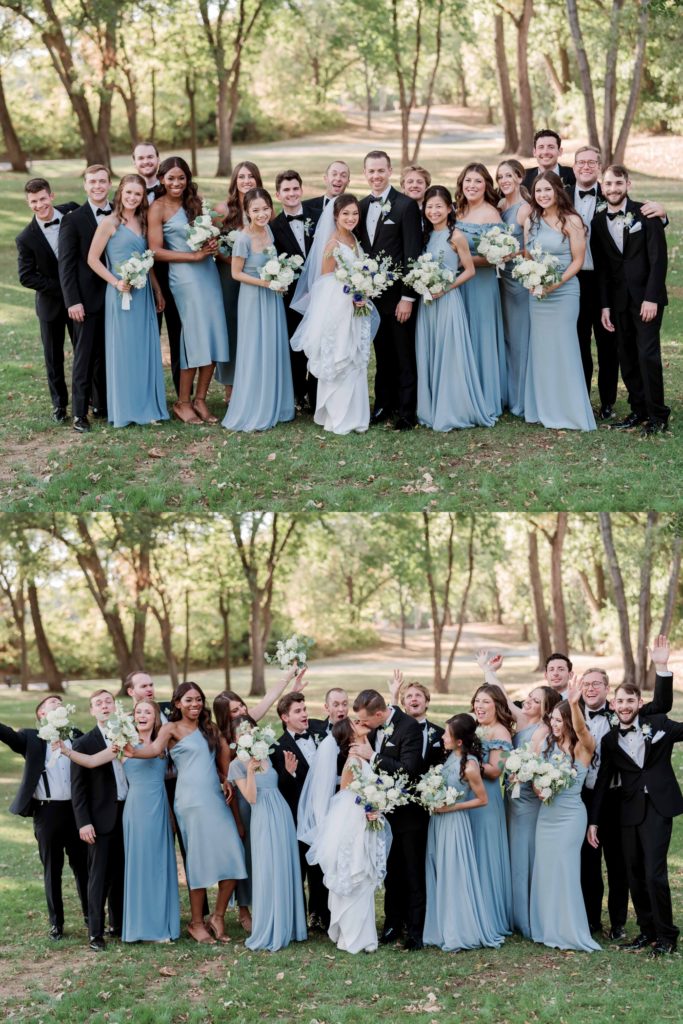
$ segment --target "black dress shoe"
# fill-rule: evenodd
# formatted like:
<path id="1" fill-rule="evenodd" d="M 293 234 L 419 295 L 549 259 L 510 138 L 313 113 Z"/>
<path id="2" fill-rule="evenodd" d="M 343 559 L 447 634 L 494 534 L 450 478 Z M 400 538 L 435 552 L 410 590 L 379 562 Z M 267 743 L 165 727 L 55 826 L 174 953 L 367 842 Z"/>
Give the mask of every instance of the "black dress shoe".
<path id="1" fill-rule="evenodd" d="M 63 926 L 53 925 L 50 929 L 49 934 L 49 938 L 54 941 L 60 941 L 63 937 Z"/>
<path id="2" fill-rule="evenodd" d="M 645 423 L 640 433 L 640 437 L 648 437 L 663 433 L 667 430 L 667 425 L 666 421 L 651 419 Z"/>
<path id="3" fill-rule="evenodd" d="M 633 412 L 622 420 L 610 424 L 610 429 L 621 430 L 631 429 L 647 421 L 647 416 Z"/>
<path id="4" fill-rule="evenodd" d="M 599 413 L 599 418 L 602 420 L 606 420 L 610 419 L 614 417 L 614 413 L 613 406 L 609 404 L 606 404 L 601 406 Z"/>
<path id="5" fill-rule="evenodd" d="M 626 932 L 624 926 L 612 926 L 606 935 L 606 938 L 611 941 L 617 941 L 626 938 Z"/>
<path id="6" fill-rule="evenodd" d="M 394 425 L 394 429 L 398 431 L 408 431 L 414 429 L 415 424 L 410 420 L 404 417 L 399 417 L 396 421 Z"/>
<path id="7" fill-rule="evenodd" d="M 404 948 L 409 951 L 415 951 L 422 950 L 424 947 L 423 941 L 420 937 L 412 936 L 408 936 L 404 944 Z"/>
<path id="8" fill-rule="evenodd" d="M 638 951 L 653 946 L 655 943 L 655 938 L 651 936 L 647 936 L 640 932 L 631 942 L 621 943 L 619 947 L 620 949 L 628 951 Z"/>
<path id="9" fill-rule="evenodd" d="M 74 418 L 73 425 L 73 429 L 77 432 L 81 433 L 85 433 L 90 432 L 91 426 L 87 416 L 82 417 L 78 417 Z"/>
<path id="10" fill-rule="evenodd" d="M 92 414 L 95 419 L 101 419 L 106 420 L 108 417 L 108 412 L 106 408 L 97 408 L 93 407 Z"/>
<path id="11" fill-rule="evenodd" d="M 379 943 L 383 945 L 391 944 L 397 941 L 401 937 L 401 933 L 396 929 L 392 927 L 388 927 L 383 930 L 379 937 Z"/>
<path id="12" fill-rule="evenodd" d="M 374 410 L 370 419 L 370 425 L 377 425 L 387 421 L 391 417 L 391 412 L 381 407 Z"/>
<path id="13" fill-rule="evenodd" d="M 110 938 L 114 938 L 121 939 L 121 930 L 111 927 L 107 928 L 107 934 Z"/>
<path id="14" fill-rule="evenodd" d="M 650 957 L 654 958 L 666 955 L 673 955 L 676 951 L 676 942 L 669 942 L 665 940 L 658 940 L 653 947 L 649 955 Z"/>
<path id="15" fill-rule="evenodd" d="M 59 423 L 63 422 L 67 419 L 67 415 L 66 408 L 62 407 L 54 407 L 52 411 L 52 417 L 53 421 Z"/>
<path id="16" fill-rule="evenodd" d="M 91 936 L 89 942 L 89 948 L 93 951 L 97 952 L 101 952 L 105 950 L 106 946 L 103 937 L 99 936 Z"/>

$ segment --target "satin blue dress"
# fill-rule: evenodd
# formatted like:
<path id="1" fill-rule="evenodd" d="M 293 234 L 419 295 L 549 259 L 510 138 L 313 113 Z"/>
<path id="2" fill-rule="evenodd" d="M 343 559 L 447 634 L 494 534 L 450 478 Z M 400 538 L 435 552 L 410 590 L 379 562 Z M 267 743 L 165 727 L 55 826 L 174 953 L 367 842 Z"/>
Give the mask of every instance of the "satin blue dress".
<path id="1" fill-rule="evenodd" d="M 423 936 L 423 944 L 436 946 L 447 952 L 486 946 L 496 947 L 502 944 L 503 938 L 495 932 L 488 913 L 486 897 L 482 890 L 470 823 L 471 811 L 463 810 L 430 816 L 426 858 L 426 912 Z M 460 780 L 460 758 L 451 753 L 445 762 L 443 774 L 446 784 L 465 792 L 462 800 L 470 799 L 472 795 L 467 784 Z"/>
<path id="2" fill-rule="evenodd" d="M 475 276 L 463 284 L 460 289 L 465 307 L 478 371 L 488 415 L 495 417 L 500 416 L 507 403 L 507 386 L 505 340 L 499 287 L 495 269 L 489 266 L 475 267 Z M 475 238 L 495 224 L 491 223 L 479 224 L 457 220 L 456 227 L 466 236 L 472 256 L 478 256 Z"/>
<path id="3" fill-rule="evenodd" d="M 177 871 L 174 843 L 165 784 L 166 758 L 147 759 L 126 758 L 123 765 L 129 788 L 123 809 L 123 825 L 125 860 L 122 942 L 176 940 L 180 933 L 180 913 Z"/>
<path id="4" fill-rule="evenodd" d="M 512 260 L 504 264 L 499 280 L 504 328 L 507 373 L 508 403 L 510 412 L 517 416 L 524 416 L 524 402 L 527 371 L 530 329 L 529 295 L 527 289 L 512 277 Z M 511 229 L 520 246 L 521 251 L 524 247 L 523 227 L 517 223 L 517 215 L 523 200 L 508 209 L 500 212 L 503 220 Z"/>
<path id="5" fill-rule="evenodd" d="M 127 311 L 122 308 L 122 294 L 112 287 L 107 287 L 105 295 L 105 344 L 108 420 L 116 427 L 168 419 L 157 316 L 154 303 L 150 278 L 144 288 L 130 290 L 130 307 Z M 112 273 L 120 277 L 117 267 L 132 256 L 147 251 L 147 240 L 121 223 L 108 241 L 105 251 L 106 264 Z"/>
<path id="6" fill-rule="evenodd" d="M 282 294 L 263 287 L 241 283 L 238 301 L 238 341 L 233 393 L 228 410 L 221 424 L 227 429 L 235 431 L 257 431 L 270 429 L 279 422 L 294 420 L 295 404 L 291 370 L 289 340 Z M 243 273 L 258 278 L 260 270 L 270 258 L 265 251 L 253 252 L 251 235 L 239 231 L 233 247 L 233 257 L 244 257 Z M 273 244 L 272 232 L 267 228 L 270 239 L 269 246 Z"/>
<path id="7" fill-rule="evenodd" d="M 572 786 L 558 793 L 549 804 L 541 804 L 537 822 L 530 904 L 530 918 L 531 938 L 550 947 L 591 952 L 602 949 L 591 937 L 584 902 L 581 893 L 580 868 L 580 853 L 587 826 L 587 811 L 580 795 L 588 768 L 576 761 L 577 776 Z M 554 743 L 550 754 L 561 752 Z"/>
<path id="8" fill-rule="evenodd" d="M 530 341 L 524 404 L 526 422 L 541 422 L 546 428 L 561 429 L 595 430 L 596 425 L 585 383 L 577 331 L 580 293 L 578 278 L 575 276 L 541 300 L 528 293 L 530 316 Z M 542 221 L 531 224 L 528 237 L 528 245 L 538 243 L 543 250 L 558 257 L 563 271 L 571 264 L 571 252 L 569 239 Z"/>
<path id="9" fill-rule="evenodd" d="M 180 369 L 196 368 L 214 363 L 227 363 L 229 359 L 228 334 L 220 282 L 215 261 L 210 257 L 200 262 L 169 262 L 169 286 L 177 306 L 182 326 L 180 341 Z M 174 251 L 191 252 L 186 236 L 188 221 L 185 211 L 182 207 L 163 224 L 164 248 Z"/>
<path id="10" fill-rule="evenodd" d="M 419 423 L 432 429 L 445 432 L 453 429 L 477 426 L 493 426 L 496 418 L 488 413 L 482 389 L 462 298 L 458 287 L 429 303 L 419 300 L 416 329 L 416 354 L 418 379 L 417 402 L 417 418 Z M 449 243 L 449 230 L 431 232 L 425 251 L 432 253 L 436 259 L 441 254 L 445 266 L 456 274 L 459 266 L 459 257 Z"/>
<path id="11" fill-rule="evenodd" d="M 266 770 L 255 774 L 257 797 L 251 809 L 250 837 L 255 854 L 252 865 L 252 931 L 244 944 L 248 949 L 276 951 L 287 946 L 293 941 L 304 941 L 307 937 L 306 918 L 297 839 L 291 812 L 278 788 L 278 776 L 268 759 Z M 248 777 L 245 763 L 235 759 L 230 764 L 228 777 L 231 782 Z"/>
<path id="12" fill-rule="evenodd" d="M 536 825 L 541 804 L 530 783 L 521 783 L 519 797 L 513 798 L 507 792 L 508 830 L 512 892 L 512 912 L 514 929 L 519 932 L 526 938 L 531 938 L 529 915 L 530 890 L 534 859 Z M 533 723 L 524 729 L 518 731 L 513 738 L 513 747 L 516 749 L 530 742 L 540 723 Z"/>
<path id="13" fill-rule="evenodd" d="M 215 756 L 203 734 L 198 729 L 185 736 L 171 748 L 170 753 L 178 772 L 174 804 L 174 810 L 186 852 L 186 870 L 189 889 L 207 888 L 225 879 L 238 879 L 247 877 L 243 847 L 232 812 L 226 805 L 216 769 Z"/>
<path id="14" fill-rule="evenodd" d="M 500 935 L 510 935 L 512 926 L 512 894 L 509 851 L 504 803 L 500 776 L 496 779 L 483 779 L 489 800 L 487 806 L 475 808 L 469 812 L 471 822 L 476 858 L 478 865 L 483 894 L 495 932 Z M 483 740 L 484 763 L 489 761 L 491 751 L 495 749 L 509 751 L 513 748 L 510 742 L 503 740 Z"/>

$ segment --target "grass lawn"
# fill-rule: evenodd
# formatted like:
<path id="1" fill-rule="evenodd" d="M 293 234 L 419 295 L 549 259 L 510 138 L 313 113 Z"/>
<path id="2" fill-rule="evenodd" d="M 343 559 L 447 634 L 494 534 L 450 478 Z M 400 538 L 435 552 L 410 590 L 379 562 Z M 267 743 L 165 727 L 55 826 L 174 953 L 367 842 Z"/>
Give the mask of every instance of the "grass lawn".
<path id="1" fill-rule="evenodd" d="M 671 432 L 648 442 L 601 428 L 595 433 L 557 432 L 525 424 L 506 414 L 494 429 L 477 428 L 444 435 L 422 429 L 399 435 L 387 427 L 375 428 L 365 436 L 337 437 L 323 433 L 307 416 L 263 434 L 230 435 L 219 427 L 184 428 L 176 422 L 117 430 L 97 423 L 89 436 L 79 437 L 67 426 L 52 423 L 32 294 L 17 284 L 14 237 L 28 220 L 20 175 L 4 174 L 0 178 L 0 319 L 3 345 L 0 372 L 0 500 L 7 511 L 62 507 L 77 511 L 108 509 L 248 510 L 254 508 L 376 511 L 490 507 L 500 510 L 670 508 L 678 492 L 676 468 L 681 462 L 681 440 L 676 428 L 683 387 L 683 276 L 675 256 L 682 240 L 683 205 L 679 180 L 635 174 L 634 196 L 663 200 L 672 220 L 667 232 L 671 256 L 669 279 L 671 303 L 664 320 L 663 353 L 667 397 L 673 409 Z M 345 134 L 238 148 L 234 159 L 255 158 L 270 185 L 277 170 L 293 164 L 304 174 L 307 195 L 319 194 L 321 173 L 327 161 L 344 153 L 353 164 L 352 188 L 363 194 L 359 170 L 370 141 L 358 127 Z M 501 141 L 493 129 L 457 127 L 442 117 L 427 139 L 422 158 L 435 177 L 453 185 L 458 168 L 476 155 L 495 168 Z M 60 200 L 83 198 L 79 180 L 81 161 L 36 161 L 32 173 L 48 176 Z M 199 185 L 211 200 L 224 196 L 225 185 L 212 178 L 216 151 L 201 152 Z M 396 135 L 390 125 L 371 140 L 396 151 Z M 212 385 L 209 404 L 217 415 L 225 413 L 221 387 Z M 623 388 L 616 407 L 619 415 L 628 411 Z M 129 168 L 126 157 L 113 161 L 118 174 Z M 167 370 L 167 398 L 172 402 L 172 384 Z"/>
<path id="2" fill-rule="evenodd" d="M 3 1020 L 100 1024 L 182 1024 L 252 1023 L 254 1019 L 312 1024 L 361 1024 L 410 1020 L 418 1024 L 455 1020 L 492 1023 L 601 1024 L 623 1020 L 636 1024 L 679 1020 L 683 981 L 679 956 L 657 962 L 611 949 L 590 955 L 555 951 L 512 937 L 499 951 L 485 950 L 448 955 L 434 949 L 412 954 L 384 948 L 373 956 L 343 954 L 322 937 L 275 954 L 252 954 L 242 945 L 244 935 L 231 911 L 229 919 L 230 946 L 201 948 L 184 936 L 172 946 L 110 944 L 103 956 L 88 952 L 71 877 L 65 878 L 67 938 L 57 946 L 47 939 L 46 915 L 39 860 L 30 821 L 12 816 L 6 811 L 20 777 L 22 761 L 0 745 L 0 985 Z M 424 679 L 425 648 L 414 647 L 403 654 L 388 646 L 383 650 L 313 663 L 307 701 L 317 715 L 326 687 L 345 682 L 352 694 L 365 685 L 379 685 L 388 667 L 403 657 Z M 455 710 L 463 710 L 476 683 L 469 656 L 456 666 L 455 692 L 432 701 L 433 717 L 440 722 Z M 14 691 L 0 694 L 0 720 L 16 727 L 31 724 L 37 693 L 20 694 Z M 670 856 L 670 876 L 677 921 L 683 920 L 683 827 L 677 818 Z M 505 677 L 522 686 L 534 678 L 531 652 L 510 646 Z M 87 696 L 95 681 L 72 683 L 68 699 L 77 704 L 79 724 L 88 729 Z M 223 687 L 219 671 L 196 673 L 196 678 L 211 696 Z M 232 685 L 246 693 L 247 669 L 238 669 Z M 183 929 L 189 918 L 186 890 L 180 897 Z M 683 696 L 677 694 L 672 718 L 683 717 Z M 496 643 L 495 634 L 478 632 L 482 642 Z M 679 776 L 683 767 L 683 749 L 678 748 L 676 760 Z M 161 677 L 157 682 L 160 698 L 167 695 Z"/>

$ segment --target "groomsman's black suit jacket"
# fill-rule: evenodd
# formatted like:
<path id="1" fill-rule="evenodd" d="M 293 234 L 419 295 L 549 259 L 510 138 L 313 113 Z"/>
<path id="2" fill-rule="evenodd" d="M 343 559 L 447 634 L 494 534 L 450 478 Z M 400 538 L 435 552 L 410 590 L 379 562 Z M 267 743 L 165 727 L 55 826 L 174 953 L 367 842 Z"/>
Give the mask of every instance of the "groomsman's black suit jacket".
<path id="1" fill-rule="evenodd" d="M 35 290 L 35 308 L 39 319 L 48 322 L 59 319 L 65 315 L 65 304 L 60 282 L 58 260 L 35 216 L 32 220 L 16 238 L 16 244 L 18 252 L 18 267 L 19 279 L 22 286 Z M 76 203 L 71 202 L 54 206 L 55 209 L 65 215 L 79 209 Z"/>
<path id="2" fill-rule="evenodd" d="M 423 773 L 435 765 L 442 764 L 445 759 L 445 750 L 443 744 L 444 729 L 436 724 L 427 720 L 428 732 L 428 737 L 426 753 L 423 759 Z"/>
<path id="3" fill-rule="evenodd" d="M 77 826 L 79 829 L 88 824 L 93 825 L 96 834 L 112 832 L 116 825 L 117 813 L 117 790 L 113 764 L 109 763 L 95 768 L 84 768 L 72 762 L 71 769 L 72 802 Z M 72 744 L 75 750 L 88 754 L 95 754 L 105 749 L 107 745 L 100 730 L 97 726 Z"/>
<path id="4" fill-rule="evenodd" d="M 664 226 L 660 218 L 648 218 L 640 215 L 642 204 L 628 198 L 624 213 L 631 213 L 634 219 L 630 228 L 624 226 L 624 251 L 620 253 L 607 227 L 607 210 L 595 214 L 591 224 L 591 248 L 595 268 L 599 275 L 602 307 L 617 312 L 624 312 L 630 305 L 638 307 L 644 301 L 654 302 L 660 307 L 667 305 L 666 279 L 667 265 L 667 247 Z"/>
<path id="5" fill-rule="evenodd" d="M 59 274 L 66 308 L 82 303 L 87 314 L 98 313 L 103 307 L 107 283 L 90 269 L 87 262 L 90 247 L 98 222 L 87 200 L 83 205 L 63 219 L 60 226 L 59 245 Z"/>
<path id="6" fill-rule="evenodd" d="M 278 786 L 291 811 L 295 824 L 297 823 L 298 807 L 299 800 L 309 768 L 308 764 L 300 748 L 292 737 L 289 732 L 285 730 L 279 740 L 271 756 L 271 762 L 278 775 Z M 294 753 L 297 758 L 297 767 L 294 777 L 286 770 L 284 756 L 285 750 Z"/>
<path id="7" fill-rule="evenodd" d="M 385 733 L 380 750 L 372 762 L 373 769 L 392 774 L 402 771 L 406 773 L 411 781 L 418 780 L 423 770 L 422 747 L 423 736 L 422 730 L 418 722 L 396 707 L 389 725 L 390 733 L 389 737 Z M 417 805 L 412 803 L 391 812 L 391 828 L 402 832 L 421 828 L 424 823 L 424 811 Z M 367 738 L 374 749 L 377 730 L 373 730 Z"/>
<path id="8" fill-rule="evenodd" d="M 569 194 L 573 202 L 574 189 L 576 182 L 575 175 L 572 168 L 559 164 L 559 174 L 563 182 L 565 189 Z M 534 181 L 540 172 L 539 167 L 530 167 L 526 172 L 522 184 L 530 193 Z"/>
<path id="9" fill-rule="evenodd" d="M 10 812 L 24 817 L 33 816 L 34 810 L 34 804 L 33 795 L 38 784 L 45 765 L 47 746 L 47 742 L 39 737 L 37 729 L 31 728 L 15 730 L 5 724 L 0 724 L 0 741 L 6 744 L 10 749 L 24 757 L 25 761 L 23 776 L 18 790 L 9 808 Z M 79 730 L 74 730 L 74 736 L 79 738 L 83 735 Z"/>
<path id="10" fill-rule="evenodd" d="M 387 213 L 380 215 L 372 244 L 366 228 L 367 215 L 371 205 L 370 196 L 364 197 L 360 203 L 361 218 L 356 233 L 364 252 L 374 257 L 383 254 L 392 258 L 397 267 L 400 275 L 406 273 L 408 262 L 418 257 L 423 247 L 423 238 L 420 208 L 415 201 L 391 187 L 386 200 L 392 205 Z M 411 296 L 415 293 L 399 282 L 386 291 L 376 300 L 375 304 L 381 312 L 383 306 L 395 305 L 401 295 Z"/>

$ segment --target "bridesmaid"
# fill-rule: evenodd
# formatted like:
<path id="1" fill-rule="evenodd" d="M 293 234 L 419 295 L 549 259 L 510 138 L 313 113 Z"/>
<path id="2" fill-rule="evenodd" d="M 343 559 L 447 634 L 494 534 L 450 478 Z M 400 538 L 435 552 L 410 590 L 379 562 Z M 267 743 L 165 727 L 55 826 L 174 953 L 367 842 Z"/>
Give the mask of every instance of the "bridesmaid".
<path id="1" fill-rule="evenodd" d="M 551 732 L 545 746 L 545 755 L 561 754 L 575 766 L 577 774 L 572 786 L 558 793 L 549 803 L 540 805 L 536 832 L 536 848 L 531 889 L 530 916 L 531 936 L 534 941 L 556 948 L 591 951 L 602 949 L 591 937 L 580 883 L 580 853 L 587 826 L 587 812 L 581 797 L 581 790 L 595 750 L 595 741 L 586 723 L 580 707 L 581 679 L 572 679 L 568 685 L 568 700 L 560 702 L 553 710 L 550 718 Z"/>
<path id="2" fill-rule="evenodd" d="M 524 416 L 524 394 L 527 371 L 530 325 L 528 292 L 523 285 L 512 277 L 512 264 L 509 260 L 503 268 L 499 279 L 506 349 L 508 404 L 511 413 L 517 416 Z M 513 158 L 499 164 L 496 173 L 496 182 L 502 199 L 499 207 L 504 223 L 510 226 L 522 252 L 524 246 L 524 235 L 523 224 L 531 211 L 526 198 L 529 194 L 521 186 L 525 171 L 521 163 Z"/>
<path id="3" fill-rule="evenodd" d="M 258 761 L 253 758 L 246 764 L 236 759 L 231 762 L 228 777 L 230 782 L 235 782 L 241 794 L 251 806 L 250 834 L 254 849 L 259 852 L 252 865 L 252 897 L 253 925 L 251 934 L 245 941 L 245 947 L 254 950 L 263 949 L 274 951 L 286 947 L 291 941 L 304 941 L 307 937 L 306 918 L 298 847 L 292 814 L 278 787 L 278 776 L 269 759 Z"/>
<path id="4" fill-rule="evenodd" d="M 202 203 L 188 165 L 182 157 L 169 157 L 159 165 L 160 195 L 149 210 L 149 242 L 156 260 L 169 263 L 169 286 L 175 300 L 182 324 L 180 347 L 180 381 L 178 401 L 173 406 L 173 416 L 185 423 L 194 424 L 218 422 L 208 409 L 206 399 L 215 364 L 229 360 L 228 335 L 218 274 L 213 258 L 218 246 L 214 239 L 197 252 L 192 251 L 187 242 L 187 228 L 202 211 Z M 196 374 L 197 378 L 194 402 L 190 400 Z"/>
<path id="5" fill-rule="evenodd" d="M 105 347 L 107 378 L 107 404 L 109 421 L 117 428 L 133 423 L 142 424 L 168 419 L 156 313 L 164 309 L 164 299 L 152 270 L 143 289 L 133 289 L 117 275 L 115 268 L 134 255 L 143 253 L 148 248 L 146 239 L 148 208 L 145 182 L 138 174 L 129 174 L 122 178 L 113 201 L 111 214 L 101 220 L 93 237 L 88 256 L 88 267 L 109 284 L 105 298 Z M 125 292 L 130 294 L 130 308 L 125 311 L 122 306 L 122 296 Z"/>
<path id="6" fill-rule="evenodd" d="M 226 317 L 229 341 L 229 362 L 217 364 L 215 376 L 217 381 L 224 384 L 226 403 L 230 400 L 234 378 L 238 335 L 237 320 L 237 312 L 240 283 L 233 278 L 231 271 L 231 256 L 216 252 L 216 263 L 219 275 Z M 262 179 L 258 167 L 250 161 L 242 161 L 235 166 L 230 182 L 226 201 L 216 204 L 214 223 L 225 234 L 235 230 L 241 230 L 248 225 L 243 208 L 243 200 L 247 192 L 254 188 L 262 188 Z"/>
<path id="7" fill-rule="evenodd" d="M 280 422 L 294 420 L 295 408 L 289 349 L 289 342 L 282 293 L 270 289 L 268 283 L 260 279 L 259 271 L 269 259 L 266 250 L 275 243 L 269 225 L 273 212 L 272 200 L 267 190 L 255 188 L 244 197 L 244 209 L 250 226 L 238 234 L 233 249 L 231 268 L 233 276 L 241 284 L 238 303 L 238 353 L 235 371 L 234 393 L 222 424 L 227 430 L 242 431 L 267 430 Z"/>
<path id="8" fill-rule="evenodd" d="M 475 851 L 485 898 L 489 901 L 489 911 L 496 934 L 506 935 L 511 933 L 512 919 L 512 894 L 509 851 L 501 779 L 506 751 L 512 750 L 511 731 L 513 722 L 503 693 L 499 687 L 484 684 L 475 691 L 471 706 L 481 734 L 484 760 L 482 774 L 488 797 L 488 805 L 472 811 L 471 820 Z"/>
<path id="9" fill-rule="evenodd" d="M 437 257 L 441 254 L 445 266 L 456 273 L 461 265 L 462 271 L 448 288 L 429 303 L 419 302 L 416 329 L 416 348 L 418 379 L 417 408 L 418 422 L 437 431 L 443 431 L 474 426 L 492 426 L 496 419 L 487 412 L 461 294 L 459 288 L 474 276 L 475 272 L 466 237 L 455 227 L 451 195 L 445 187 L 433 186 L 426 190 L 423 211 L 427 234 L 426 251 Z"/>
<path id="10" fill-rule="evenodd" d="M 238 908 L 238 919 L 244 930 L 249 934 L 252 929 L 252 920 L 250 910 L 252 899 L 252 887 L 251 883 L 252 867 L 250 833 L 251 806 L 238 788 L 236 795 L 239 817 L 244 833 L 242 837 L 245 857 L 246 877 L 237 881 L 234 898 Z M 253 726 L 257 724 L 255 720 L 247 714 L 234 717 L 230 716 L 230 700 L 226 698 L 229 690 L 215 697 L 213 704 L 213 711 L 218 731 L 230 746 L 235 741 L 237 727 L 245 722 Z"/>
<path id="11" fill-rule="evenodd" d="M 284 692 L 288 684 L 293 680 L 292 692 L 300 692 L 305 688 L 307 681 L 305 677 L 307 669 L 306 665 L 300 670 L 296 664 L 286 670 L 276 684 L 267 691 L 258 704 L 249 709 L 242 697 L 235 692 L 230 690 L 222 691 L 214 700 L 213 708 L 217 718 L 220 710 L 221 720 L 225 723 L 228 717 L 234 720 L 241 717 L 250 717 L 257 723 L 263 718 Z"/>
<path id="12" fill-rule="evenodd" d="M 195 941 L 209 944 L 226 940 L 224 916 L 237 880 L 246 877 L 245 859 L 234 812 L 228 809 L 221 786 L 225 779 L 230 756 L 229 746 L 215 728 L 202 691 L 196 683 L 186 682 L 177 686 L 172 698 L 169 719 L 151 745 L 125 750 L 133 758 L 159 757 L 167 747 L 178 771 L 174 809 L 185 847 L 187 878 L 190 891 L 191 919 L 188 932 Z M 214 913 L 204 923 L 203 908 L 207 888 L 216 884 L 218 891 Z"/>
<path id="13" fill-rule="evenodd" d="M 426 859 L 426 880 L 427 902 L 423 939 L 425 945 L 434 945 L 445 951 L 500 946 L 504 938 L 496 933 L 488 914 L 479 872 L 472 836 L 470 811 L 487 806 L 488 796 L 481 774 L 482 760 L 482 746 L 476 735 L 476 724 L 470 714 L 458 714 L 447 721 L 443 737 L 444 748 L 449 752 L 443 771 L 445 783 L 462 791 L 464 796 L 455 804 L 436 809 L 430 816 Z"/>
<path id="14" fill-rule="evenodd" d="M 466 237 L 472 254 L 476 275 L 463 286 L 462 294 L 488 415 L 494 417 L 501 415 L 507 399 L 505 341 L 499 288 L 495 269 L 481 256 L 476 253 L 477 237 L 486 229 L 501 223 L 493 181 L 485 165 L 472 162 L 464 168 L 457 180 L 455 197 L 456 225 Z"/>
<path id="15" fill-rule="evenodd" d="M 586 242 L 586 231 L 583 222 L 572 206 L 561 178 L 551 170 L 539 174 L 533 183 L 529 215 L 525 223 L 525 248 L 536 242 L 543 251 L 559 257 L 563 273 L 561 281 L 546 288 L 542 301 L 529 293 L 530 323 L 530 347 L 525 392 L 525 418 L 527 422 L 540 422 L 546 427 L 561 429 L 595 430 L 596 426 L 594 416 L 586 389 L 576 325 L 579 311 L 579 284 L 577 275 L 583 264 Z"/>

